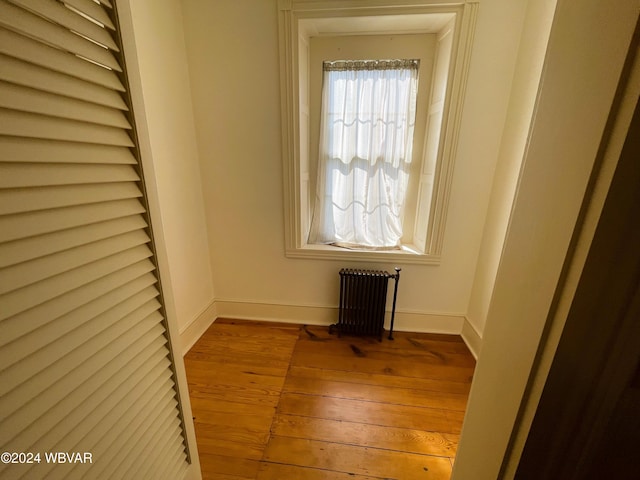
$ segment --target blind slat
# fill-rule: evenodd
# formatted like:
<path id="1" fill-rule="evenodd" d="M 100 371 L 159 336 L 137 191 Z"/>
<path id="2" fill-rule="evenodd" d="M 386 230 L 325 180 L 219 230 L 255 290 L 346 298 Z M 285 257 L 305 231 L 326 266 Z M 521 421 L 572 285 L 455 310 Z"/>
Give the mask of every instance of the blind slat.
<path id="1" fill-rule="evenodd" d="M 166 368 L 166 362 L 158 363 L 156 355 L 137 368 L 136 374 L 131 376 L 110 394 L 106 395 L 98 410 L 91 411 L 91 422 L 73 430 L 68 436 L 69 443 L 86 446 L 88 450 L 95 448 L 95 444 L 104 439 L 119 439 L 122 431 L 131 426 L 135 419 L 147 411 L 154 411 L 155 409 L 177 404 L 174 398 L 174 384 Z M 116 412 L 112 408 L 116 401 L 121 402 L 128 406 L 127 410 Z M 106 457 L 101 457 L 101 461 L 107 461 Z M 163 355 L 169 351 L 164 348 Z M 119 394 L 124 396 L 119 399 Z"/>
<path id="2" fill-rule="evenodd" d="M 72 142 L 53 140 L 0 136 L 0 160 L 9 162 L 28 163 L 75 163 L 98 164 L 124 164 L 135 165 L 136 161 L 129 148 L 116 146 Z"/>
<path id="3" fill-rule="evenodd" d="M 44 389 L 56 381 L 56 376 L 63 376 L 65 368 L 84 363 L 98 350 L 104 345 L 115 341 L 119 336 L 124 334 L 131 328 L 150 316 L 157 322 L 161 321 L 161 316 L 157 311 L 160 306 L 158 302 L 154 300 L 158 293 L 154 288 L 150 287 L 126 301 L 118 304 L 112 309 L 88 320 L 77 329 L 66 332 L 65 342 L 56 342 L 57 337 L 52 338 L 50 342 L 40 349 L 34 349 L 23 339 L 16 340 L 9 345 L 19 344 L 25 349 L 27 353 L 21 361 L 15 363 L 0 373 L 0 395 L 4 395 L 8 392 L 29 381 L 37 382 L 39 388 Z M 46 382 L 34 377 L 44 372 L 53 372 L 46 375 Z M 51 358 L 59 358 L 56 364 L 50 365 L 46 361 Z M 151 316 L 155 312 L 158 316 Z"/>
<path id="4" fill-rule="evenodd" d="M 158 296 L 158 290 L 152 286 L 157 282 L 154 275 L 148 273 L 143 276 L 127 283 L 97 298 L 66 314 L 48 319 L 20 324 L 14 321 L 12 326 L 13 334 L 12 341 L 4 345 L 0 352 L 3 368 L 7 368 L 45 347 L 63 336 L 82 328 L 84 323 L 93 322 L 98 318 L 105 322 L 105 328 L 114 314 L 108 311 L 112 309 L 122 312 L 132 311 Z"/>
<path id="5" fill-rule="evenodd" d="M 60 185 L 89 184 L 95 184 L 111 182 L 138 182 L 140 178 L 132 166 L 128 165 L 62 164 L 62 165 L 26 163 L 2 163 L 0 167 L 0 188 L 42 187 Z"/>
<path id="6" fill-rule="evenodd" d="M 26 112 L 79 121 L 95 124 L 121 128 L 129 130 L 131 126 L 122 111 L 112 108 L 80 100 L 72 99 L 55 94 L 44 92 L 30 88 L 0 81 L 0 107 Z"/>
<path id="7" fill-rule="evenodd" d="M 84 402 L 70 412 L 63 411 L 63 404 L 53 407 L 40 431 L 32 425 L 11 442 L 23 450 L 46 451 L 47 446 L 56 441 L 61 451 L 93 451 L 93 445 L 89 444 L 90 434 L 96 430 L 101 431 L 105 422 L 113 423 L 119 421 L 113 414 L 119 403 L 131 406 L 126 411 L 133 410 L 139 402 L 148 405 L 154 396 L 167 401 L 171 399 L 173 383 L 167 376 L 166 362 L 158 362 L 158 358 L 167 353 L 166 348 L 161 346 L 162 350 L 146 359 L 141 356 L 136 357 L 130 365 L 133 373 L 123 380 L 118 376 L 113 376 L 109 379 Z M 31 473 L 35 476 L 43 477 L 57 466 L 53 465 L 46 468 L 38 468 Z M 97 462 L 99 458 L 93 458 Z"/>
<path id="8" fill-rule="evenodd" d="M 166 410 L 177 403 L 172 395 L 161 395 L 162 390 L 158 390 L 160 391 L 145 402 L 137 403 L 125 411 L 114 413 L 110 416 L 113 422 L 104 424 L 103 429 L 92 431 L 88 436 L 83 439 L 83 443 L 89 448 L 102 452 L 102 462 L 98 465 L 96 465 L 94 473 L 97 479 L 102 471 L 116 459 L 117 452 L 121 446 L 123 441 L 127 436 L 127 432 L 135 432 L 142 423 L 148 418 L 152 418 L 159 411 Z M 172 380 L 165 380 L 165 384 L 168 383 L 173 386 Z"/>
<path id="9" fill-rule="evenodd" d="M 126 131 L 117 128 L 46 116 L 3 109 L 0 109 L 0 135 L 5 135 L 84 142 L 130 147 L 134 146 Z"/>
<path id="10" fill-rule="evenodd" d="M 115 72 L 94 64 L 69 53 L 42 43 L 0 26 L 0 53 L 46 68 L 50 70 L 68 75 L 123 93 L 125 89 Z"/>
<path id="11" fill-rule="evenodd" d="M 96 62 L 117 71 L 121 71 L 121 67 L 113 55 L 106 49 L 78 35 L 71 32 L 67 29 L 46 20 L 23 9 L 7 3 L 0 2 L 0 23 L 6 27 L 19 32 L 24 33 L 43 42 Z"/>
<path id="12" fill-rule="evenodd" d="M 0 320 L 10 317 L 68 292 L 86 283 L 97 279 L 135 262 L 151 257 L 152 253 L 147 246 L 140 246 L 97 261 L 79 268 L 71 272 L 67 272 L 31 285 L 27 288 L 13 291 L 0 296 L 0 303 L 6 304 L 0 312 Z"/>
<path id="13" fill-rule="evenodd" d="M 9 241 L 62 230 L 85 224 L 89 224 L 130 215 L 144 213 L 144 206 L 136 199 L 124 199 L 114 201 L 75 206 L 37 212 L 30 212 L 24 215 L 14 215 L 0 216 L 0 242 Z"/>
<path id="14" fill-rule="evenodd" d="M 152 262 L 146 258 L 137 262 L 115 270 L 95 280 L 63 294 L 55 297 L 36 306 L 20 312 L 2 321 L 2 330 L 3 334 L 0 338 L 0 350 L 8 349 L 14 340 L 39 328 L 47 328 L 51 321 L 64 316 L 67 324 L 62 324 L 59 328 L 66 328 L 74 325 L 75 317 L 67 314 L 77 309 L 87 308 L 92 312 L 100 308 L 103 303 L 111 304 L 117 304 L 119 299 L 124 299 L 151 285 L 156 282 L 155 276 L 151 273 L 155 268 Z M 43 345 L 47 343 L 47 338 L 40 338 L 36 341 Z M 121 293 L 118 289 L 125 289 L 125 294 Z M 84 317 L 77 321 L 83 321 Z"/>
<path id="15" fill-rule="evenodd" d="M 118 182 L 110 184 L 73 185 L 56 185 L 48 187 L 41 187 L 15 190 L 11 189 L 0 190 L 0 215 L 5 215 L 66 207 L 83 204 L 87 204 L 132 198 L 140 198 L 142 194 L 136 184 L 129 182 Z"/>
<path id="16" fill-rule="evenodd" d="M 23 61 L 0 53 L 0 79 L 12 83 L 89 102 L 122 110 L 127 110 L 127 106 L 118 92 L 106 87 L 53 70 Z"/>
<path id="17" fill-rule="evenodd" d="M 122 478 L 135 464 L 138 458 L 150 458 L 144 456 L 144 452 L 148 452 L 151 450 L 144 448 L 151 445 L 156 446 L 155 441 L 158 435 L 168 435 L 178 422 L 177 416 L 172 415 L 170 411 L 159 412 L 157 419 L 153 422 L 144 430 L 139 432 L 127 442 L 123 442 L 122 454 L 118 456 L 123 458 L 114 470 L 111 466 L 104 473 L 105 478 L 116 479 Z M 145 438 L 147 442 L 141 443 L 140 438 Z"/>
<path id="18" fill-rule="evenodd" d="M 175 417 L 164 429 L 158 428 L 152 438 L 152 441 L 147 444 L 140 454 L 143 458 L 154 458 L 155 462 L 136 462 L 135 459 L 132 467 L 125 471 L 116 472 L 111 478 L 115 480 L 123 478 L 123 475 L 130 472 L 133 478 L 157 478 L 148 474 L 149 470 L 158 466 L 165 468 L 167 460 L 171 459 L 173 454 L 172 450 L 180 445 L 177 441 L 181 433 L 179 420 Z"/>
<path id="19" fill-rule="evenodd" d="M 51 449 L 51 445 L 56 445 L 56 451 L 64 451 L 57 448 L 60 443 L 66 444 L 74 440 L 75 430 L 70 432 L 69 417 L 74 417 L 78 411 L 82 413 L 104 403 L 113 406 L 117 390 L 131 390 L 142 395 L 155 390 L 163 399 L 166 386 L 172 387 L 174 383 L 168 380 L 167 361 L 168 351 L 159 337 L 148 345 L 148 348 L 131 359 L 131 366 L 136 372 L 132 375 L 113 375 L 107 378 L 92 391 L 82 388 L 73 392 L 62 402 L 51 406 L 50 410 L 40 420 L 44 430 L 38 432 L 34 425 L 30 425 L 11 441 L 12 444 L 16 443 L 18 448 L 24 451 L 46 451 Z M 59 465 L 42 462 L 33 469 L 29 478 L 51 478 L 47 476 L 48 470 L 57 470 Z M 80 448 L 70 448 L 65 451 L 87 451 L 94 452 L 94 460 L 99 466 L 103 457 L 84 442 L 74 446 Z M 149 376 L 151 380 L 162 385 L 161 389 L 150 388 L 144 389 L 147 379 L 138 375 L 138 371 Z M 118 422 L 119 412 L 108 411 L 106 421 Z M 142 385 L 142 389 L 136 385 L 131 388 L 132 380 L 136 380 Z M 157 375 L 157 367 L 164 367 L 165 372 Z M 85 422 L 90 423 L 93 418 L 86 418 Z"/>
<path id="20" fill-rule="evenodd" d="M 4 444 L 12 439 L 35 419 L 39 418 L 54 405 L 70 396 L 74 396 L 79 404 L 99 387 L 105 376 L 109 377 L 123 367 L 142 350 L 156 339 L 163 336 L 164 328 L 158 323 L 149 324 L 142 322 L 132 328 L 129 334 L 122 337 L 97 351 L 91 361 L 77 366 L 70 371 L 65 371 L 62 377 L 45 389 L 33 379 L 22 384 L 16 389 L 0 398 L 0 443 Z M 48 384 L 48 377 L 40 378 Z M 24 398 L 32 399 L 25 404 Z M 49 369 L 46 373 L 55 373 Z"/>
<path id="21" fill-rule="evenodd" d="M 179 474 L 185 465 L 186 457 L 184 449 L 180 443 L 180 435 L 170 446 L 171 447 L 169 453 L 165 455 L 164 462 L 157 465 L 153 465 L 149 475 L 153 478 L 158 478 L 166 474 L 168 478 L 183 478 L 183 474 Z"/>
<path id="22" fill-rule="evenodd" d="M 103 28 L 83 17 L 75 13 L 56 1 L 52 0 L 10 0 L 15 4 L 19 5 L 63 26 L 71 30 L 79 33 L 115 51 L 119 51 L 119 49 L 108 32 Z"/>
<path id="23" fill-rule="evenodd" d="M 90 0 L 65 0 L 65 3 L 75 8 L 86 15 L 94 19 L 112 30 L 116 29 L 115 28 L 108 15 L 101 6 Z"/>
<path id="24" fill-rule="evenodd" d="M 113 471 L 117 469 L 125 462 L 132 451 L 138 457 L 145 441 L 151 441 L 152 426 L 157 425 L 161 422 L 175 418 L 177 402 L 171 397 L 160 396 L 139 413 L 130 423 L 121 428 L 120 421 L 117 425 L 109 426 L 111 430 L 95 432 L 104 436 L 92 447 L 96 450 L 103 452 L 102 460 L 91 470 L 95 478 L 112 478 Z M 105 440 L 109 439 L 112 430 L 120 430 L 121 434 L 105 449 Z M 82 441 L 90 445 L 94 434 Z"/>
<path id="25" fill-rule="evenodd" d="M 153 452 L 156 456 L 157 461 L 145 463 L 138 462 L 139 467 L 138 470 L 133 472 L 136 478 L 158 478 L 162 473 L 167 472 L 168 467 L 181 455 L 183 450 L 180 445 L 179 439 L 181 432 L 179 421 L 176 421 L 176 426 L 172 435 L 173 441 L 168 441 L 164 438 L 158 441 L 159 445 L 156 446 L 157 452 Z"/>
<path id="26" fill-rule="evenodd" d="M 138 246 L 146 244 L 151 240 L 143 230 L 136 230 L 131 232 L 124 233 L 68 249 L 58 253 L 41 257 L 5 268 L 0 271 L 0 295 L 73 270 L 98 260 Z"/>
<path id="27" fill-rule="evenodd" d="M 148 223 L 139 214 L 78 227 L 12 242 L 0 243 L 0 268 L 35 259 L 81 245 L 110 237 L 116 235 L 146 228 Z"/>
<path id="28" fill-rule="evenodd" d="M 168 362 L 166 358 L 158 358 L 167 351 L 159 352 L 142 363 L 135 359 L 131 366 L 136 369 L 136 373 L 123 380 L 113 376 L 105 385 L 110 391 L 103 387 L 98 390 L 83 404 L 66 416 L 64 421 L 57 425 L 49 434 L 52 439 L 62 438 L 58 445 L 62 451 L 96 451 L 94 444 L 97 434 L 104 435 L 121 421 L 114 409 L 120 403 L 128 406 L 127 411 L 134 410 L 139 401 L 146 405 L 153 405 L 149 401 L 153 395 L 158 396 L 163 406 L 175 406 L 171 393 L 174 385 L 168 374 Z M 76 469 L 66 474 L 63 479 L 81 478 L 86 477 L 86 472 L 81 465 Z M 54 476 L 57 472 L 55 466 L 45 468 L 41 473 L 48 474 L 47 478 L 59 478 Z M 106 461 L 102 454 L 99 459 L 94 457 L 97 465 Z M 91 405 L 96 405 L 95 409 L 91 409 Z M 92 475 L 96 474 L 92 469 Z"/>
<path id="29" fill-rule="evenodd" d="M 166 478 L 176 479 L 181 478 L 185 478 L 185 472 L 188 464 L 186 462 L 186 456 L 183 451 L 174 458 L 172 460 L 162 474 L 166 473 Z M 158 476 L 161 476 L 161 471 L 158 471 Z"/>

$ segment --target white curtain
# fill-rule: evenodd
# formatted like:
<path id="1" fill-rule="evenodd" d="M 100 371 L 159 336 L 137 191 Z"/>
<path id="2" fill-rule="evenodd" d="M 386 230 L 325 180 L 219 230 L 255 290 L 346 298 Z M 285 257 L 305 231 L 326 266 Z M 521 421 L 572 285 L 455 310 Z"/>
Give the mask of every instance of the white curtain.
<path id="1" fill-rule="evenodd" d="M 402 233 L 402 220 L 411 159 L 416 103 L 418 60 L 391 60 L 387 61 L 352 61 L 324 62 L 321 124 L 316 199 L 308 243 L 334 244 L 347 247 L 385 249 L 400 248 Z"/>

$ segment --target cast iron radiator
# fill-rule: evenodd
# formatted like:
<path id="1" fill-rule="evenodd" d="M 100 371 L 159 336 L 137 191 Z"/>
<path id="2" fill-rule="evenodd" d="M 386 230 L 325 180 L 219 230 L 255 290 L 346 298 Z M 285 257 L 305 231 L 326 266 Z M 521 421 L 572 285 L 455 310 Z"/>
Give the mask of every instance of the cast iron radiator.
<path id="1" fill-rule="evenodd" d="M 389 339 L 393 341 L 393 330 L 398 283 L 401 269 L 395 268 L 395 274 L 390 274 L 385 271 L 380 271 L 353 269 L 341 269 L 339 273 L 340 277 L 340 298 L 338 323 L 330 326 L 330 334 L 336 329 L 339 336 L 343 333 L 358 335 L 378 336 L 381 342 L 384 329 L 384 322 L 388 280 L 392 278 L 395 282 Z"/>

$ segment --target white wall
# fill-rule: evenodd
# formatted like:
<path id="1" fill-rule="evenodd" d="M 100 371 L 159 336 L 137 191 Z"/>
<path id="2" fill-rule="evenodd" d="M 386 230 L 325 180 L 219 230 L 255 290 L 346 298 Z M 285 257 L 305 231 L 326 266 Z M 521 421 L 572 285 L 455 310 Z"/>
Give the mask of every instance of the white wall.
<path id="1" fill-rule="evenodd" d="M 204 197 L 216 299 L 222 304 L 278 306 L 327 307 L 338 305 L 337 270 L 343 266 L 380 267 L 391 269 L 393 265 L 346 264 L 342 262 L 285 258 L 284 254 L 283 197 L 280 122 L 277 5 L 276 0 L 218 0 L 214 2 L 183 0 L 184 26 L 204 190 Z M 416 320 L 408 328 L 429 327 L 428 316 L 442 314 L 435 329 L 459 332 L 468 306 L 513 75 L 526 1 L 481 0 L 455 170 L 441 266 L 404 265 L 398 300 L 400 318 Z M 329 320 L 320 314 L 318 321 Z M 313 310 L 303 310 L 309 316 Z"/>
<path id="2" fill-rule="evenodd" d="M 539 396 L 541 391 L 529 390 L 528 385 L 540 346 L 548 340 L 545 330 L 549 318 L 554 316 L 559 300 L 563 304 L 570 300 L 564 297 L 567 279 L 561 275 L 566 259 L 571 259 L 571 244 L 574 228 L 582 226 L 580 213 L 594 165 L 599 160 L 601 143 L 628 48 L 638 17 L 638 0 L 619 1 L 616 9 L 599 0 L 559 0 L 552 26 L 537 105 L 501 258 L 488 311 L 482 353 L 477 364 L 453 473 L 451 480 L 513 478 L 513 471 L 503 477 L 500 473 L 510 445 L 512 431 L 521 419 L 521 405 L 531 394 Z M 535 388 L 542 389 L 543 380 Z M 518 457 L 511 460 L 517 464 Z"/>
<path id="3" fill-rule="evenodd" d="M 157 189 L 162 230 L 166 252 L 158 252 L 167 257 L 169 282 L 165 282 L 164 287 L 171 289 L 178 325 L 182 333 L 213 301 L 213 288 L 198 157 L 192 109 L 192 102 L 184 42 L 181 7 L 178 0 L 137 0 L 130 3 L 144 107 L 144 117 L 136 119 L 148 130 L 149 152 L 153 169 L 153 187 Z"/>
<path id="4" fill-rule="evenodd" d="M 506 232 L 521 165 L 529 137 L 529 133 L 545 54 L 556 0 L 528 1 L 526 20 L 519 43 L 518 56 L 508 110 L 492 190 L 475 277 L 467 314 L 467 319 L 478 334 L 482 336 Z"/>

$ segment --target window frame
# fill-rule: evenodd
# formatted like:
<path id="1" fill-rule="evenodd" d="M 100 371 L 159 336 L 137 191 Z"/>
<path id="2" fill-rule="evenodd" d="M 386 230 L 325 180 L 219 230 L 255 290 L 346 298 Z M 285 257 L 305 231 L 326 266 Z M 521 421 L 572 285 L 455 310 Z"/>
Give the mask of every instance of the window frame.
<path id="1" fill-rule="evenodd" d="M 357 261 L 380 261 L 440 265 L 456 148 L 461 119 L 462 107 L 478 5 L 477 1 L 417 1 L 410 5 L 400 4 L 395 0 L 382 1 L 373 6 L 363 7 L 361 1 L 341 0 L 339 7 L 332 0 L 279 0 L 279 26 L 284 203 L 285 255 L 290 258 L 327 259 Z M 301 165 L 304 160 L 302 146 L 308 142 L 308 133 L 301 125 L 301 89 L 308 91 L 308 86 L 301 81 L 300 69 L 302 60 L 299 45 L 309 39 L 308 24 L 329 19 L 333 25 L 364 17 L 375 17 L 384 21 L 410 15 L 419 22 L 404 22 L 411 25 L 410 29 L 393 28 L 382 33 L 429 33 L 419 26 L 421 20 L 437 14 L 454 14 L 453 35 L 441 130 L 437 152 L 437 162 L 434 175 L 426 242 L 423 249 L 412 245 L 403 245 L 402 250 L 380 251 L 346 249 L 330 245 L 308 244 L 306 237 L 310 220 L 308 208 L 303 199 L 304 181 Z M 370 30 L 360 30 L 358 34 L 373 34 L 382 32 Z"/>

